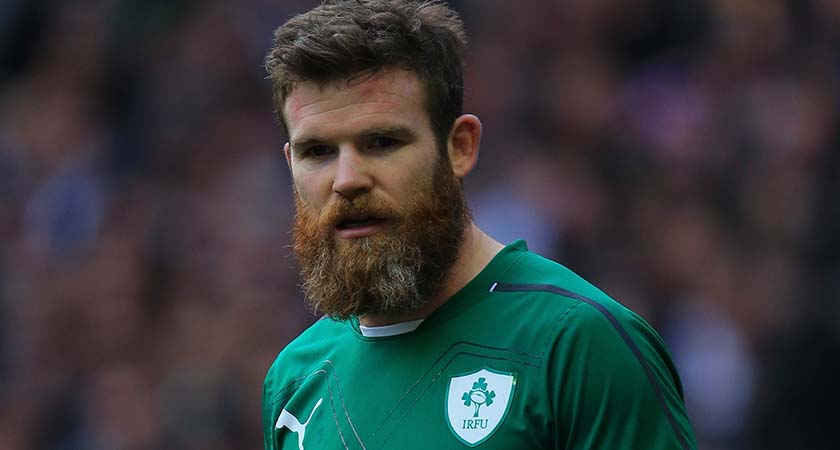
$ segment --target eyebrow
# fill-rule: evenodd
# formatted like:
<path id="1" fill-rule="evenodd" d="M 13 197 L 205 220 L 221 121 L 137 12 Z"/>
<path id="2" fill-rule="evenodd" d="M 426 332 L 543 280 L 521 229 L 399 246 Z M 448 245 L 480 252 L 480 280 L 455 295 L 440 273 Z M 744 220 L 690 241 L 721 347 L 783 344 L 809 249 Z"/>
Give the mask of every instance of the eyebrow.
<path id="1" fill-rule="evenodd" d="M 417 139 L 417 135 L 415 131 L 407 126 L 395 125 L 396 126 L 373 127 L 360 133 L 361 136 L 367 138 L 379 136 L 394 136 L 409 140 Z"/>
<path id="2" fill-rule="evenodd" d="M 379 136 L 393 136 L 408 141 L 412 141 L 417 139 L 417 133 L 408 126 L 398 125 L 393 126 L 373 126 L 358 133 L 358 138 L 363 139 L 367 139 Z M 330 140 L 314 135 L 293 140 L 290 144 L 293 149 L 297 147 L 306 147 L 311 145 L 324 144 Z"/>

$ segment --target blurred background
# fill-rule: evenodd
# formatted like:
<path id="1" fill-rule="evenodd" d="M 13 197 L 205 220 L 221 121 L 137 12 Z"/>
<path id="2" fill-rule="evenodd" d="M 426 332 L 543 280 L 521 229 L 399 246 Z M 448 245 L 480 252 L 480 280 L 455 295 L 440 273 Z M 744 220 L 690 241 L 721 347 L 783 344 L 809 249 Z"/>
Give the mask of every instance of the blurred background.
<path id="1" fill-rule="evenodd" d="M 840 151 L 840 2 L 833 0 L 454 0 L 473 43 L 466 71 L 466 110 L 480 115 L 486 128 L 479 167 L 465 184 L 478 224 L 504 242 L 524 236 L 533 249 L 564 263 L 652 322 L 663 335 L 682 374 L 687 406 L 702 449 L 836 449 L 834 434 L 840 395 Z M 289 231 L 293 210 L 289 176 L 281 151 L 285 136 L 273 120 L 270 87 L 261 64 L 277 25 L 318 3 L 312 0 L 191 1 L 187 0 L 1 0 L 0 5 L 0 448 L 7 450 L 262 449 L 260 409 L 262 377 L 278 351 L 314 319 L 300 296 Z"/>

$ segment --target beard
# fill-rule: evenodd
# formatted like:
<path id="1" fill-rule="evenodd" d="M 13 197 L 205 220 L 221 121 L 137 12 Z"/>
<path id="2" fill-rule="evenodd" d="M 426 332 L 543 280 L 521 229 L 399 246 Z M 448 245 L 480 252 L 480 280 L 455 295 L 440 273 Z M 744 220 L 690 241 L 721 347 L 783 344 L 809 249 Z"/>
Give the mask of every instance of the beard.
<path id="1" fill-rule="evenodd" d="M 459 181 L 453 174 L 447 158 L 439 155 L 430 188 L 417 190 L 405 204 L 398 207 L 367 193 L 351 199 L 340 197 L 328 205 L 321 215 L 306 205 L 295 191 L 296 213 L 294 227 L 294 249 L 301 267 L 302 289 L 312 310 L 343 320 L 364 314 L 384 315 L 418 310 L 439 292 L 457 257 L 470 216 Z M 348 217 L 374 217 L 388 219 L 388 228 L 371 236 L 353 239 L 337 239 L 336 226 Z"/>

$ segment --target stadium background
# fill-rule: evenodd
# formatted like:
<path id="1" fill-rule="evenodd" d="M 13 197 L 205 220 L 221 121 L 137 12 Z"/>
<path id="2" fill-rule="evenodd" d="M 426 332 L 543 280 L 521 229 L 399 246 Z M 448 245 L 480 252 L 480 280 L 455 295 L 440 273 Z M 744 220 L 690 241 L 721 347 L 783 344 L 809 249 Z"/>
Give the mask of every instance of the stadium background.
<path id="1" fill-rule="evenodd" d="M 840 2 L 829 0 L 464 0 L 450 2 L 461 11 L 473 44 L 466 71 L 467 110 L 479 114 L 485 126 L 481 160 L 466 186 L 478 223 L 504 241 L 525 236 L 533 248 L 563 262 L 650 320 L 663 334 L 682 373 L 688 407 L 702 449 L 834 449 L 840 372 L 840 151 Z M 185 0 L 3 0 L 0 7 L 0 449 L 261 449 L 260 388 L 265 370 L 279 349 L 315 318 L 302 306 L 288 234 L 292 211 L 289 176 L 281 155 L 282 131 L 273 121 L 270 88 L 261 64 L 275 26 L 316 3 L 310 0 L 189 1 Z"/>

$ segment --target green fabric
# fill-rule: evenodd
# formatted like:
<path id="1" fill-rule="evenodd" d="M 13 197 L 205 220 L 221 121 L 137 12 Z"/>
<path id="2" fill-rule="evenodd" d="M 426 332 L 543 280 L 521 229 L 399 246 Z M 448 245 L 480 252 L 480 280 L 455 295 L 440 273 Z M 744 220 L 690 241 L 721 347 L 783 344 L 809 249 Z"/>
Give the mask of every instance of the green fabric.
<path id="1" fill-rule="evenodd" d="M 362 336 L 355 320 L 341 322 L 326 318 L 317 322 L 283 350 L 266 375 L 263 406 L 265 449 L 270 450 L 298 449 L 301 435 L 305 449 L 462 449 L 471 446 L 483 449 L 668 449 L 697 448 L 684 408 L 678 376 L 658 334 L 642 319 L 564 267 L 528 251 L 522 240 L 504 248 L 480 274 L 423 322 L 415 331 L 397 336 L 371 338 Z M 548 285 L 567 290 L 601 305 L 543 290 L 526 287 Z M 526 285 L 525 291 L 490 290 L 497 285 Z M 648 374 L 630 347 L 635 345 L 649 370 Z M 285 408 L 283 423 L 292 425 L 276 426 Z"/>

